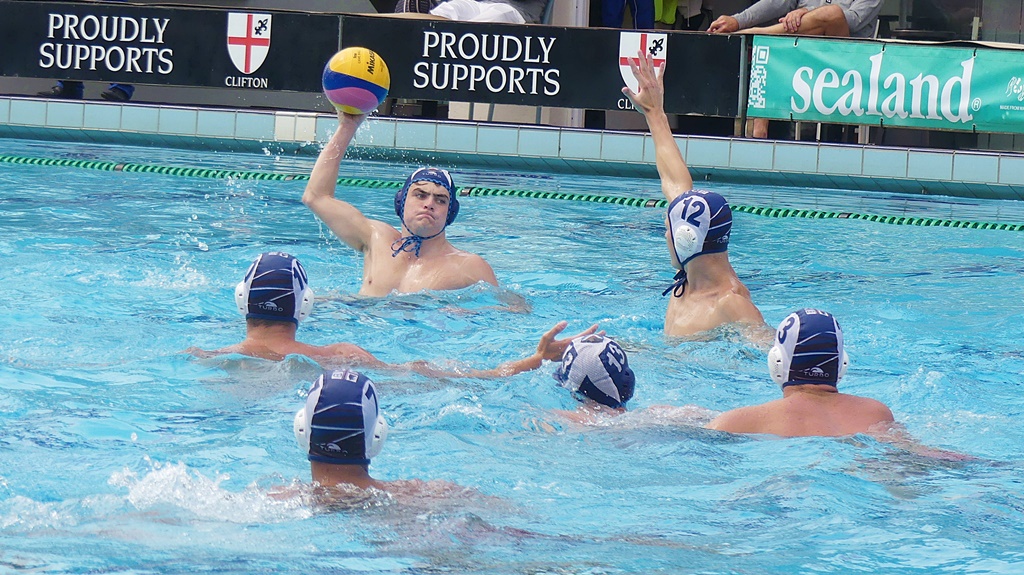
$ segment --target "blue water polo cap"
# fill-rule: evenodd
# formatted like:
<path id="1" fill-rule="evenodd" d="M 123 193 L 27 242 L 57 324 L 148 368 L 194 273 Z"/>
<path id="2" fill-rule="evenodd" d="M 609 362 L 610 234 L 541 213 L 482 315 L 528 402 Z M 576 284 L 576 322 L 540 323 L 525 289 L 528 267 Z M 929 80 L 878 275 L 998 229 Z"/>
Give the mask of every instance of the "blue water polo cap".
<path id="1" fill-rule="evenodd" d="M 727 251 L 732 223 L 731 210 L 725 198 L 715 192 L 692 190 L 675 198 L 670 204 L 667 211 L 669 231 L 676 257 L 681 268 L 693 258 L 701 255 Z"/>
<path id="2" fill-rule="evenodd" d="M 456 196 L 456 191 L 450 174 L 447 170 L 431 167 L 423 167 L 418 169 L 409 176 L 403 186 L 396 194 L 394 199 L 395 211 L 405 227 L 404 216 L 404 209 L 410 187 L 417 182 L 425 181 L 435 183 L 445 188 L 449 194 L 449 201 L 445 224 L 442 230 L 431 236 L 424 237 L 413 234 L 401 238 L 392 244 L 393 257 L 404 251 L 412 251 L 418 256 L 423 241 L 433 238 L 443 232 L 446 227 L 454 222 L 458 214 L 460 205 Z"/>
<path id="3" fill-rule="evenodd" d="M 306 399 L 306 405 L 295 414 L 293 429 L 297 443 L 310 460 L 324 463 L 369 465 L 371 459 L 380 453 L 388 431 L 387 423 L 380 412 L 374 384 L 368 377 L 354 370 L 325 370 L 313 384 Z"/>
<path id="4" fill-rule="evenodd" d="M 243 280 L 236 286 L 235 295 L 236 304 L 240 312 L 248 319 L 262 319 L 276 321 L 290 321 L 297 324 L 311 313 L 314 301 L 314 294 L 308 283 L 306 273 L 300 262 L 291 255 L 281 252 L 266 252 L 257 257 L 249 268 Z"/>
<path id="5" fill-rule="evenodd" d="M 572 340 L 564 353 L 561 364 L 553 375 L 560 384 L 574 393 L 580 394 L 603 405 L 615 408 L 622 407 L 633 396 L 635 385 L 635 375 L 629 367 L 625 352 L 617 343 L 609 338 L 596 334 L 592 334 Z"/>
<path id="6" fill-rule="evenodd" d="M 776 333 L 775 342 L 768 355 L 769 372 L 774 380 L 783 387 L 812 384 L 836 386 L 845 373 L 849 362 L 844 347 L 842 328 L 830 313 L 811 308 L 805 308 L 789 314 L 780 324 Z"/>

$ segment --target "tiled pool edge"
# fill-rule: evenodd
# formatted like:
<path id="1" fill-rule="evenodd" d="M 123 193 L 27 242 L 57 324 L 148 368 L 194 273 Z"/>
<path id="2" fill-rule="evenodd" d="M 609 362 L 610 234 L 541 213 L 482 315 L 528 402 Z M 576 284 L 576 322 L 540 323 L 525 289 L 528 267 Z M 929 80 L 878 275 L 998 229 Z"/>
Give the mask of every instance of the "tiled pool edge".
<path id="1" fill-rule="evenodd" d="M 817 187 L 999 199 L 1024 200 L 1024 155 L 1010 152 L 975 152 L 688 136 L 676 137 L 696 179 L 759 185 Z M 0 96 L 0 137 L 173 147 L 210 150 L 314 155 L 333 131 L 337 120 L 332 114 L 284 111 L 218 109 L 148 104 L 50 100 Z M 484 167 L 492 169 L 644 177 L 656 177 L 653 142 L 645 133 L 378 117 L 362 127 L 351 155 L 370 159 Z"/>

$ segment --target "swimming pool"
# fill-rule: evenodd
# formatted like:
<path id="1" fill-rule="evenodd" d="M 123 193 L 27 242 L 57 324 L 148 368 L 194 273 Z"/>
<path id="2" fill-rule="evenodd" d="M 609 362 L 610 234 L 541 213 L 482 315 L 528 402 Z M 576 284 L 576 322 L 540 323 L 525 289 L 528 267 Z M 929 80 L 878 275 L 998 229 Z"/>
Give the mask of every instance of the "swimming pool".
<path id="1" fill-rule="evenodd" d="M 764 367 L 764 352 L 727 333 L 708 343 L 664 339 L 662 290 L 672 280 L 664 250 L 661 210 L 519 197 L 467 197 L 449 236 L 457 246 L 487 256 L 504 288 L 527 298 L 533 310 L 526 314 L 499 309 L 500 296 L 490 289 L 372 299 L 356 297 L 360 261 L 299 203 L 304 183 L 98 171 L 73 167 L 4 164 L 0 169 L 0 275 L 9 297 L 0 335 L 0 570 L 21 572 L 402 573 L 692 573 L 921 572 L 1019 573 L 1024 568 L 1021 465 L 1024 353 L 1024 250 L 1021 232 L 905 226 L 850 219 L 772 218 L 736 212 L 730 255 L 771 325 L 799 306 L 833 311 L 844 327 L 852 365 L 840 389 L 881 399 L 922 443 L 975 455 L 979 462 L 934 462 L 864 438 L 768 440 L 722 436 L 699 428 L 708 415 L 646 414 L 644 407 L 697 405 L 717 411 L 778 397 Z M 255 255 L 270 248 L 288 251 L 303 261 L 319 299 L 299 335 L 311 343 L 354 341 L 390 363 L 419 358 L 483 368 L 529 354 L 543 330 L 565 318 L 573 331 L 596 321 L 626 347 L 639 382 L 631 413 L 590 431 L 569 427 L 549 412 L 575 404 L 551 379 L 550 367 L 504 380 L 438 380 L 385 372 L 373 373 L 392 432 L 370 471 L 381 479 L 444 479 L 473 489 L 454 499 L 437 494 L 410 505 L 375 496 L 352 508 L 329 512 L 298 500 L 269 498 L 267 489 L 308 479 L 308 464 L 295 447 L 290 420 L 318 367 L 297 357 L 279 364 L 233 358 L 211 364 L 178 353 L 189 346 L 220 347 L 242 339 L 244 325 L 231 300 L 234 287 Z M 732 203 L 970 220 L 1024 222 L 1024 210 L 1016 203 L 715 185 Z M 0 141 L 0 154 L 307 174 L 313 158 L 183 152 L 159 149 Z M 457 185 L 659 198 L 657 181 L 455 170 Z M 341 191 L 372 217 L 392 221 L 392 189 L 354 187 Z M 352 176 L 398 181 L 409 168 L 368 161 L 348 165 Z"/>

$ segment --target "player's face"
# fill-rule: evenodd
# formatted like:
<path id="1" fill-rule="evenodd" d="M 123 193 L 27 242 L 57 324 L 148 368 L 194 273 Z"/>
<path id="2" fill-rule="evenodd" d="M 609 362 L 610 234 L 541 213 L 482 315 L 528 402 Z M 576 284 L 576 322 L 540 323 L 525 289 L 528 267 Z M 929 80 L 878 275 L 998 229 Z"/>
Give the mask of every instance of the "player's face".
<path id="1" fill-rule="evenodd" d="M 433 182 L 422 181 L 413 183 L 409 189 L 405 204 L 404 219 L 406 225 L 412 233 L 422 236 L 428 236 L 436 234 L 444 228 L 449 208 L 450 198 L 448 190 L 442 186 Z"/>

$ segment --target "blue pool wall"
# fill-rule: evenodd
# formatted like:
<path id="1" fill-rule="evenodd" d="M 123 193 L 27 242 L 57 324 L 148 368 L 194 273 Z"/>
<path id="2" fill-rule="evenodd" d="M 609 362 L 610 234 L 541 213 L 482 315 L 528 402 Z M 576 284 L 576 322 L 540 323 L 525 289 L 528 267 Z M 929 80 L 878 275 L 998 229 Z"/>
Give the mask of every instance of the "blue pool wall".
<path id="1" fill-rule="evenodd" d="M 696 179 L 756 185 L 790 186 L 937 195 L 972 198 L 1024 200 L 1024 154 L 1009 152 L 980 152 L 679 135 L 675 137 Z M 326 113 L 198 107 L 149 104 L 51 100 L 27 97 L 0 97 L 0 137 L 165 147 L 232 152 L 315 155 L 337 127 L 337 117 Z M 460 121 L 377 117 L 366 123 L 357 136 L 351 155 L 381 160 L 522 171 L 657 178 L 653 142 L 645 132 L 583 129 Z"/>

